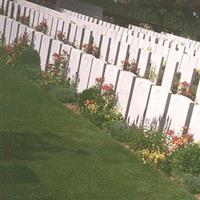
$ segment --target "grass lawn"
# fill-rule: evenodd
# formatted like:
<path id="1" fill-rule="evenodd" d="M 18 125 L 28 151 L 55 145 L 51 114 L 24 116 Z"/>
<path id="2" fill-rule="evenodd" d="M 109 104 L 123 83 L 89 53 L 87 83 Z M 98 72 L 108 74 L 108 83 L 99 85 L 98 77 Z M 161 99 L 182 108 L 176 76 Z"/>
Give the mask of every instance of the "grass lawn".
<path id="1" fill-rule="evenodd" d="M 11 69 L 0 68 L 0 200 L 92 200 L 193 200 L 192 196 L 182 188 L 177 187 L 174 183 L 170 181 L 163 175 L 150 166 L 143 165 L 136 156 L 121 146 L 107 134 L 97 128 L 85 119 L 71 112 L 66 109 L 50 96 L 35 86 L 31 80 L 29 80 L 23 75 Z"/>

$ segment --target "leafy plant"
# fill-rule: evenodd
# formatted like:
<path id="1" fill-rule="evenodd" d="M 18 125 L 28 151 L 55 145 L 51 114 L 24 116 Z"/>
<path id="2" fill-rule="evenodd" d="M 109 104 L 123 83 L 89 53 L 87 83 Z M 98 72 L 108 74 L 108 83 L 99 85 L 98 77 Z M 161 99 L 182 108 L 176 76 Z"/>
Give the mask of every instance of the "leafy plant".
<path id="1" fill-rule="evenodd" d="M 63 43 L 67 44 L 67 39 L 65 35 L 62 31 L 58 31 L 56 37 L 57 35 L 57 38 L 58 40 L 63 42 Z"/>
<path id="2" fill-rule="evenodd" d="M 53 55 L 53 64 L 49 64 L 47 65 L 47 69 L 43 74 L 44 86 L 47 88 L 51 88 L 52 86 L 61 85 L 63 86 L 68 85 L 69 78 L 68 77 L 67 72 L 66 68 L 67 69 L 69 61 L 69 54 L 65 51 L 63 51 L 63 52 L 59 54 L 55 53 Z"/>
<path id="3" fill-rule="evenodd" d="M 139 69 L 137 67 L 135 60 L 131 61 L 130 61 L 126 59 L 127 60 L 125 60 L 121 62 L 122 64 L 123 70 L 131 72 L 135 74 L 135 75 L 139 75 Z"/>
<path id="4" fill-rule="evenodd" d="M 20 23 L 21 23 L 28 26 L 29 25 L 30 17 L 28 16 L 21 16 L 19 19 Z"/>
<path id="5" fill-rule="evenodd" d="M 193 143 L 188 145 L 183 148 L 181 148 L 174 152 L 172 158 L 172 168 L 175 174 L 176 173 L 180 173 L 178 174 L 184 173 L 188 173 L 193 175 L 198 176 L 200 175 L 200 145 L 195 143 Z"/>
<path id="6" fill-rule="evenodd" d="M 113 86 L 111 85 L 103 84 L 104 80 L 100 78 L 96 78 L 96 85 L 93 87 L 82 92 L 80 96 L 79 103 L 80 108 L 83 114 L 87 117 L 98 126 L 102 127 L 105 122 L 110 121 L 117 121 L 122 119 L 122 116 L 120 112 L 119 113 L 119 108 L 117 102 L 117 98 L 114 93 Z"/>
<path id="7" fill-rule="evenodd" d="M 104 129 L 110 133 L 112 137 L 121 142 L 124 142 L 129 143 L 131 140 L 132 133 L 130 129 L 127 124 L 122 120 L 118 120 L 120 121 L 116 121 L 112 122 L 113 121 L 106 122 L 104 123 L 103 128 Z"/>
<path id="8" fill-rule="evenodd" d="M 183 184 L 184 184 L 187 190 L 193 194 L 197 194 L 200 193 L 200 175 L 196 176 L 195 176 L 191 174 L 185 173 L 187 174 L 182 174 L 181 176 L 183 180 Z"/>
<path id="9" fill-rule="evenodd" d="M 55 53 L 53 55 L 53 59 L 54 63 L 53 64 L 49 64 L 46 71 L 42 73 L 43 80 L 42 84 L 45 88 L 49 90 L 50 93 L 60 101 L 64 103 L 70 103 L 76 101 L 77 86 L 75 82 L 68 77 L 67 70 L 68 65 L 69 61 L 69 54 L 65 51 L 63 51 L 63 52 L 59 54 Z"/>
<path id="10" fill-rule="evenodd" d="M 100 52 L 99 48 L 94 44 L 90 43 L 88 44 L 84 44 L 82 47 L 82 49 L 85 53 L 94 55 L 97 59 L 98 58 L 100 57 Z"/>
<path id="11" fill-rule="evenodd" d="M 19 39 L 18 39 L 11 45 L 4 46 L 3 49 L 4 52 L 3 53 L 2 59 L 5 65 L 13 66 L 17 64 L 22 57 L 22 55 L 26 52 L 29 47 L 28 44 L 29 40 L 28 35 L 29 34 L 25 33 L 21 35 Z M 24 57 L 25 59 L 25 56 Z"/>
<path id="12" fill-rule="evenodd" d="M 41 32 L 45 34 L 48 32 L 48 26 L 45 18 L 43 21 L 38 24 L 35 28 L 36 31 Z"/>

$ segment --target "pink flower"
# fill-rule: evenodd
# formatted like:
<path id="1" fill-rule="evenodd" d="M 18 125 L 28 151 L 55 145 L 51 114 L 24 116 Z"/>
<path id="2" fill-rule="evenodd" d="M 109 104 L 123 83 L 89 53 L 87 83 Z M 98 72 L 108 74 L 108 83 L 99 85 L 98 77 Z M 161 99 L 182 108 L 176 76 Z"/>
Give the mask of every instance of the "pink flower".
<path id="1" fill-rule="evenodd" d="M 174 132 L 172 130 L 168 130 L 165 134 L 169 136 L 170 136 L 174 135 Z"/>
<path id="2" fill-rule="evenodd" d="M 109 85 L 105 84 L 101 86 L 101 90 L 106 91 L 112 91 L 113 89 L 113 85 L 111 84 Z"/>
<path id="3" fill-rule="evenodd" d="M 95 80 L 96 82 L 101 84 L 102 83 L 104 82 L 104 78 L 98 77 L 100 78 L 96 78 Z"/>

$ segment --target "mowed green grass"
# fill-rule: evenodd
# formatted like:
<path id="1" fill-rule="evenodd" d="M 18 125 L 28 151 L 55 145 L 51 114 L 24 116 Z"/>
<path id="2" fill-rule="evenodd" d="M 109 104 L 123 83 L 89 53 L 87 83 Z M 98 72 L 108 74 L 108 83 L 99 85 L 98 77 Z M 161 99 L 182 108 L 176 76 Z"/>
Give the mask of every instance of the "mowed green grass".
<path id="1" fill-rule="evenodd" d="M 137 157 L 119 144 L 108 135 L 80 116 L 69 111 L 45 92 L 39 89 L 29 80 L 23 75 L 11 69 L 6 69 L 0 68 L 0 199 L 3 200 L 192 200 L 193 198 L 190 194 L 170 181 L 163 175 L 153 168 L 142 164 Z"/>

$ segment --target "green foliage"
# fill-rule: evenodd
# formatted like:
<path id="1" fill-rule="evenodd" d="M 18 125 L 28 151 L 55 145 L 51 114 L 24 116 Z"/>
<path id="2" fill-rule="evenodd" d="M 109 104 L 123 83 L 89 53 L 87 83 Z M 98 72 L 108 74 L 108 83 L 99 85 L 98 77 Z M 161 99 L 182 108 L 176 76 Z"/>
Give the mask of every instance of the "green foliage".
<path id="1" fill-rule="evenodd" d="M 152 200 L 193 200 L 192 196 L 182 188 L 178 187 L 155 169 L 144 165 L 139 161 L 137 157 L 126 150 L 109 136 L 79 115 L 75 115 L 63 107 L 59 102 L 55 102 L 49 94 L 42 89 L 37 87 L 27 77 L 13 69 L 0 67 L 0 78 L 1 82 L 0 87 L 0 123 L 0 174 L 1 180 L 0 195 L 0 199 L 5 200 L 94 200 L 132 199 L 139 200 L 145 199 Z"/>
<path id="2" fill-rule="evenodd" d="M 198 144 L 193 143 L 188 145 L 184 148 L 181 148 L 173 153 L 172 160 L 172 168 L 175 173 L 187 173 L 192 174 L 198 176 L 200 175 L 200 145 Z"/>
<path id="3" fill-rule="evenodd" d="M 104 123 L 103 129 L 104 129 L 110 133 L 112 137 L 121 142 L 124 142 L 129 143 L 131 140 L 132 132 L 131 132 L 129 127 L 127 126 L 126 122 L 125 122 L 122 120 L 118 121 L 113 121 L 115 122 L 110 121 L 106 123 Z"/>
<path id="4" fill-rule="evenodd" d="M 164 134 L 162 132 L 153 130 L 146 130 L 139 128 L 134 127 L 132 131 L 133 131 L 132 137 L 131 148 L 135 151 L 139 151 L 145 149 L 152 150 L 156 150 L 158 149 L 162 151 L 162 153 L 165 149 L 164 142 L 163 142 L 165 138 Z"/>
<path id="5" fill-rule="evenodd" d="M 49 89 L 49 93 L 53 95 L 56 99 L 63 103 L 71 103 L 76 101 L 76 89 L 75 85 L 74 85 L 69 82 L 65 86 L 59 85 L 54 86 L 50 88 Z"/>
<path id="6" fill-rule="evenodd" d="M 88 89 L 83 91 L 80 95 L 79 98 L 78 103 L 80 108 L 84 107 L 85 105 L 86 100 L 91 99 L 89 100 L 94 100 L 98 97 L 96 96 L 100 96 L 101 92 L 100 91 L 97 87 L 92 87 Z"/>
<path id="7" fill-rule="evenodd" d="M 64 51 L 60 54 L 54 53 L 53 56 L 54 63 L 53 64 L 49 64 L 46 71 L 42 73 L 42 86 L 49 91 L 49 93 L 55 97 L 58 100 L 63 103 L 68 103 L 75 102 L 76 100 L 77 86 L 75 81 L 71 80 L 66 72 L 66 68 L 68 67 L 69 56 L 67 52 Z"/>
<path id="8" fill-rule="evenodd" d="M 98 126 L 102 128 L 104 123 L 117 121 L 122 119 L 122 116 L 119 110 L 117 103 L 117 98 L 114 93 L 113 86 L 111 85 L 103 84 L 103 80 L 100 78 L 95 79 L 97 80 L 96 86 L 93 87 L 84 91 L 80 95 L 79 105 L 82 113 L 83 113 L 83 115 L 87 117 L 94 123 Z"/>
<path id="9" fill-rule="evenodd" d="M 185 173 L 187 174 L 182 174 L 181 176 L 183 180 L 183 183 L 187 190 L 193 194 L 197 194 L 200 193 L 200 175 L 196 176 L 195 176 L 191 174 Z"/>
<path id="10" fill-rule="evenodd" d="M 16 58 L 15 67 L 23 68 L 23 70 L 26 70 L 28 67 L 29 69 L 36 68 L 38 70 L 40 70 L 40 57 L 37 51 L 32 48 L 33 47 L 27 46 L 25 50 L 21 55 L 21 56 Z"/>

